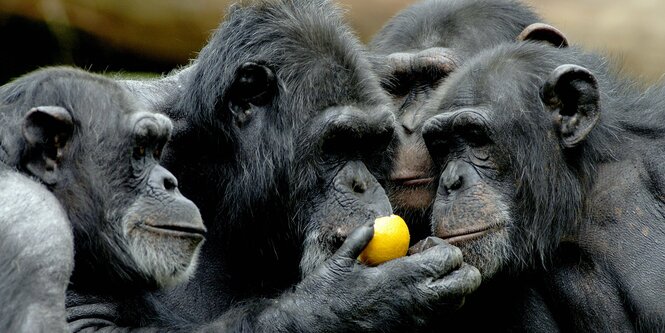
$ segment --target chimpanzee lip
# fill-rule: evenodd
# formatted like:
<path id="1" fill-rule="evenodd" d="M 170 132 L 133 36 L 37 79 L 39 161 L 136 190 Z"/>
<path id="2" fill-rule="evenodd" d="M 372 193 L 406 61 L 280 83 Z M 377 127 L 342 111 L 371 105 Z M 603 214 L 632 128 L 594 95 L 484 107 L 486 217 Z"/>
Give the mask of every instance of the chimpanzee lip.
<path id="1" fill-rule="evenodd" d="M 430 184 L 434 181 L 434 177 L 425 177 L 421 175 L 418 176 L 398 178 L 393 178 L 392 181 L 402 186 L 408 187 L 412 187 L 425 186 Z"/>
<path id="2" fill-rule="evenodd" d="M 189 225 L 177 224 L 170 224 L 156 225 L 143 223 L 139 225 L 139 226 L 152 232 L 163 233 L 169 235 L 184 237 L 201 236 L 205 236 L 206 230 L 202 228 L 193 227 Z"/>
<path id="3" fill-rule="evenodd" d="M 488 233 L 501 227 L 498 225 L 484 225 L 480 226 L 476 226 L 453 231 L 439 236 L 445 240 L 449 243 L 454 245 L 471 241 L 481 237 Z"/>

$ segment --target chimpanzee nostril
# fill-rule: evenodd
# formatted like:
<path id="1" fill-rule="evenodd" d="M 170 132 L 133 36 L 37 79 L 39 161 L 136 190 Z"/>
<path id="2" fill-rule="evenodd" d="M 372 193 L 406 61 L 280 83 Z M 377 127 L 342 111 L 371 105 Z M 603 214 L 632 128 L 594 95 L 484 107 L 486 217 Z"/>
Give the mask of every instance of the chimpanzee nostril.
<path id="1" fill-rule="evenodd" d="M 175 190 L 178 186 L 177 181 L 174 176 L 168 176 L 164 178 L 164 187 L 167 191 L 171 191 Z"/>
<path id="2" fill-rule="evenodd" d="M 365 193 L 365 192 L 367 189 L 365 182 L 354 180 L 353 185 L 352 183 L 352 188 L 354 192 L 360 194 Z"/>
<path id="3" fill-rule="evenodd" d="M 460 189 L 462 185 L 463 177 L 461 176 L 459 176 L 453 183 L 448 186 L 448 190 L 450 191 L 454 191 Z"/>
<path id="4" fill-rule="evenodd" d="M 331 238 L 331 242 L 332 248 L 336 249 L 340 247 L 341 247 L 345 240 L 347 235 L 343 235 L 339 233 L 334 233 Z"/>
<path id="5" fill-rule="evenodd" d="M 450 195 L 453 192 L 458 190 L 462 187 L 463 183 L 463 176 L 455 175 L 450 175 L 446 177 L 444 176 L 442 179 L 442 184 L 446 194 Z"/>
<path id="6" fill-rule="evenodd" d="M 150 186 L 156 189 L 162 189 L 168 191 L 175 191 L 178 187 L 178 182 L 176 177 L 167 170 L 158 164 L 152 171 L 150 177 L 149 182 Z"/>
<path id="7" fill-rule="evenodd" d="M 451 161 L 446 166 L 441 176 L 440 185 L 445 192 L 449 194 L 452 192 L 457 191 L 474 184 L 478 180 L 478 175 L 474 168 L 469 163 L 462 161 Z"/>

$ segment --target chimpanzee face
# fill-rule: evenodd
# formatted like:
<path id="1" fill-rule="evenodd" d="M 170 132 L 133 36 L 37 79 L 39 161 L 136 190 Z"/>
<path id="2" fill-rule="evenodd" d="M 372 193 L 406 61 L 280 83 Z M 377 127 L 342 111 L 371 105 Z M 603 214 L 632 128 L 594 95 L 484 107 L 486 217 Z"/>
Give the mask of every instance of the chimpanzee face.
<path id="1" fill-rule="evenodd" d="M 221 68 L 215 69 L 218 81 L 209 84 L 205 91 L 222 91 L 210 104 L 215 106 L 202 121 L 218 127 L 210 131 L 226 136 L 227 150 L 232 157 L 227 169 L 230 179 L 224 190 L 229 195 L 243 196 L 231 210 L 252 213 L 254 218 L 269 221 L 261 231 L 271 236 L 287 230 L 295 231 L 299 240 L 292 243 L 301 244 L 304 237 L 303 271 L 307 271 L 328 257 L 341 243 L 353 228 L 377 217 L 390 214 L 392 210 L 386 195 L 375 176 L 382 173 L 390 155 L 389 148 L 394 132 L 394 117 L 387 107 L 388 99 L 381 90 L 358 41 L 344 26 L 342 20 L 312 20 L 311 12 L 335 10 L 328 3 L 323 10 L 320 3 L 307 3 L 308 10 L 302 10 L 302 4 L 282 3 L 275 5 L 268 2 L 261 6 L 236 6 L 210 44 L 202 51 L 195 76 L 204 80 L 213 72 L 207 64 L 218 63 L 219 56 L 226 59 Z M 284 28 L 281 17 L 297 23 Z M 228 41 L 246 41 L 237 47 L 229 47 Z M 252 26 L 247 29 L 233 29 L 240 25 Z"/>
<path id="2" fill-rule="evenodd" d="M 458 72 L 454 73 L 442 88 L 432 107 L 438 114 L 426 121 L 423 130 L 423 137 L 441 173 L 432 214 L 432 232 L 464 250 L 465 261 L 479 268 L 485 279 L 507 266 L 517 268 L 544 258 L 569 227 L 573 226 L 581 203 L 581 180 L 572 167 L 578 161 L 570 156 L 591 131 L 598 119 L 598 96 L 596 79 L 585 69 L 574 65 L 556 66 L 550 56 L 567 53 L 542 45 L 527 44 L 502 47 L 482 54 Z"/>
<path id="3" fill-rule="evenodd" d="M 491 111 L 475 106 L 446 112 L 428 121 L 425 133 L 425 137 L 431 152 L 442 171 L 432 212 L 433 220 L 433 231 L 436 235 L 461 248 L 465 255 L 465 261 L 479 268 L 484 277 L 490 276 L 500 268 L 504 261 L 510 254 L 510 233 L 514 223 L 511 213 L 514 192 L 514 188 L 508 179 L 503 161 L 499 156 L 490 125 Z"/>
<path id="4" fill-rule="evenodd" d="M 171 285 L 191 276 L 195 267 L 198 250 L 204 238 L 205 230 L 199 212 L 192 202 L 179 193 L 177 179 L 166 169 L 159 164 L 162 150 L 169 138 L 172 126 L 170 120 L 163 115 L 144 112 L 135 112 L 124 117 L 121 128 L 125 133 L 125 146 L 129 148 L 121 151 L 116 160 L 131 166 L 125 174 L 125 180 L 116 191 L 133 200 L 129 202 L 114 196 L 121 208 L 112 211 L 120 214 L 108 214 L 109 218 L 117 221 L 129 252 L 134 260 L 138 270 L 148 276 L 153 276 L 160 285 Z"/>
<path id="5" fill-rule="evenodd" d="M 76 245 L 76 270 L 84 276 L 88 273 L 109 277 L 114 280 L 154 284 L 162 286 L 179 282 L 188 276 L 195 266 L 198 249 L 204 238 L 205 230 L 197 207 L 179 193 L 177 179 L 159 164 L 161 152 L 171 133 L 172 125 L 170 120 L 162 115 L 138 111 L 122 89 L 113 81 L 80 71 L 68 69 L 51 69 L 22 79 L 29 83 L 34 81 L 36 89 L 24 92 L 24 105 L 32 106 L 24 117 L 22 132 L 26 146 L 21 163 L 22 167 L 49 187 L 63 205 L 73 226 Z"/>
<path id="6" fill-rule="evenodd" d="M 381 174 L 389 156 L 388 148 L 393 139 L 394 117 L 380 101 L 381 96 L 377 86 L 364 86 L 373 77 L 363 64 L 347 59 L 332 60 L 322 53 L 311 60 L 311 64 L 278 63 L 260 59 L 247 62 L 239 67 L 230 91 L 243 92 L 231 94 L 229 109 L 235 122 L 236 143 L 244 147 L 237 152 L 243 156 L 240 160 L 255 163 L 270 163 L 275 169 L 258 168 L 269 173 L 261 180 L 267 191 L 280 183 L 275 182 L 275 172 L 284 174 L 288 182 L 285 186 L 290 200 L 286 202 L 294 213 L 293 221 L 306 231 L 305 250 L 301 266 L 303 272 L 307 272 L 331 255 L 355 227 L 381 216 L 390 215 L 392 210 L 386 194 L 374 175 Z M 378 97 L 370 95 L 371 91 L 377 92 Z M 301 49 L 311 46 L 301 43 Z M 261 156 L 265 158 L 260 161 L 254 159 Z"/>

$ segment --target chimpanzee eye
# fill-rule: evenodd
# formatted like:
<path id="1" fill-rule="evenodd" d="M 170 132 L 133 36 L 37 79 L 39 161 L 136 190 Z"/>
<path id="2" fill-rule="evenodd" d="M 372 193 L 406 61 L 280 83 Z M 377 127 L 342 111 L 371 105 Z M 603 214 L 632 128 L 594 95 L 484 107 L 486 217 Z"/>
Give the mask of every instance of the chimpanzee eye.
<path id="1" fill-rule="evenodd" d="M 240 105 L 243 109 L 248 108 L 250 104 L 257 106 L 266 105 L 271 101 L 276 91 L 276 78 L 274 72 L 266 66 L 252 62 L 246 62 L 237 69 L 235 80 L 230 91 L 231 101 L 232 105 Z"/>
<path id="2" fill-rule="evenodd" d="M 451 143 L 448 136 L 442 135 L 443 136 L 438 136 L 431 139 L 428 145 L 431 154 L 433 159 L 438 160 L 442 159 L 447 158 L 450 153 L 450 148 Z"/>
<path id="3" fill-rule="evenodd" d="M 162 150 L 159 148 L 158 148 L 154 150 L 153 155 L 155 159 L 159 160 L 161 157 Z"/>
<path id="4" fill-rule="evenodd" d="M 462 130 L 461 129 L 461 134 L 464 139 L 469 146 L 474 148 L 487 146 L 491 141 L 486 131 L 479 125 L 474 124 L 467 126 Z"/>
<path id="5" fill-rule="evenodd" d="M 135 159 L 137 159 L 145 157 L 145 150 L 146 152 L 145 146 L 141 145 L 134 147 L 134 151 L 133 154 Z"/>

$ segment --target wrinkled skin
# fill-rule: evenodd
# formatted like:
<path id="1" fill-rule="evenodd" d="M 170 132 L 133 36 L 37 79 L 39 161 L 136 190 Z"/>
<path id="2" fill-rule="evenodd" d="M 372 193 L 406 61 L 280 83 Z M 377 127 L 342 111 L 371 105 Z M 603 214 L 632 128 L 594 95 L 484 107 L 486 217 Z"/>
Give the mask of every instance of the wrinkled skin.
<path id="1" fill-rule="evenodd" d="M 659 149 L 663 143 L 663 87 L 654 87 L 641 92 L 632 81 L 613 76 L 605 58 L 574 49 L 559 49 L 527 43 L 519 45 L 503 45 L 480 55 L 450 77 L 432 104 L 433 117 L 424 124 L 423 137 L 441 173 L 432 218 L 433 232 L 461 249 L 466 261 L 478 267 L 486 284 L 459 314 L 459 322 L 452 322 L 450 326 L 469 328 L 468 319 L 485 312 L 493 320 L 471 327 L 479 330 L 488 329 L 538 331 L 660 331 L 665 329 L 664 286 L 665 266 L 661 264 L 665 249 L 665 216 L 662 212 L 663 171 Z M 512 297 L 510 311 L 504 311 L 506 297 Z"/>

